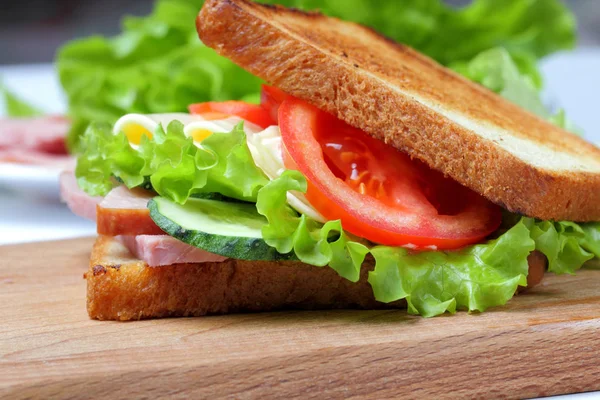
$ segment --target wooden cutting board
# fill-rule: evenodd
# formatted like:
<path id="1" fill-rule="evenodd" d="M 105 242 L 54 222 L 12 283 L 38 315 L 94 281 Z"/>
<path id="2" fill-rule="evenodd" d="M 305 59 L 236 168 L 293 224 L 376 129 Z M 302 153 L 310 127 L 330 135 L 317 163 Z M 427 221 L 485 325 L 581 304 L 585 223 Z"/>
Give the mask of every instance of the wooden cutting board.
<path id="1" fill-rule="evenodd" d="M 529 294 L 518 296 L 505 307 L 481 314 L 464 313 L 430 319 L 410 316 L 400 311 L 375 311 L 293 312 L 131 322 L 127 323 L 90 321 L 85 310 L 85 284 L 82 275 L 86 269 L 92 238 L 67 241 L 0 247 L 0 398 L 116 398 L 211 397 L 258 398 L 273 397 L 330 398 L 365 397 L 378 398 L 521 398 L 587 391 L 600 389 L 600 271 L 585 271 L 575 276 L 547 276 L 544 284 Z"/>

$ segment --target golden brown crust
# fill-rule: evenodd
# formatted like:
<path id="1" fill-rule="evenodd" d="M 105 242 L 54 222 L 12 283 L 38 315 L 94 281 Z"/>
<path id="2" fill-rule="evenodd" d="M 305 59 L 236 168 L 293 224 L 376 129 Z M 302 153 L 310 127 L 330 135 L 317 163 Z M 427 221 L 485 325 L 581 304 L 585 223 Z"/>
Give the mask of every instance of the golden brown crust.
<path id="1" fill-rule="evenodd" d="M 320 268 L 296 262 L 266 262 L 231 260 L 220 263 L 184 264 L 153 268 L 134 258 L 123 245 L 112 237 L 99 236 L 95 244 L 91 256 L 90 267 L 86 275 L 87 283 L 87 307 L 90 318 L 105 320 L 133 320 L 151 318 L 231 313 L 245 311 L 267 311 L 281 309 L 320 309 L 345 308 L 374 309 L 388 307 L 404 307 L 404 301 L 388 305 L 375 301 L 372 290 L 366 279 L 369 265 L 364 265 L 361 279 L 357 284 L 347 281 L 330 268 Z"/>
<path id="2" fill-rule="evenodd" d="M 498 141 L 482 137 L 444 115 L 439 109 L 448 109 L 486 127 L 508 131 L 511 138 L 536 143 L 550 151 L 577 158 L 585 165 L 600 165 L 600 149 L 552 125 L 508 102 L 495 94 L 463 78 L 413 50 L 384 38 L 363 27 L 312 13 L 308 14 L 279 7 L 267 7 L 244 0 L 207 0 L 197 20 L 198 32 L 203 42 L 249 71 L 291 94 L 308 101 L 439 170 L 511 211 L 543 219 L 564 219 L 578 221 L 600 220 L 600 173 L 578 170 L 544 169 L 505 150 Z"/>

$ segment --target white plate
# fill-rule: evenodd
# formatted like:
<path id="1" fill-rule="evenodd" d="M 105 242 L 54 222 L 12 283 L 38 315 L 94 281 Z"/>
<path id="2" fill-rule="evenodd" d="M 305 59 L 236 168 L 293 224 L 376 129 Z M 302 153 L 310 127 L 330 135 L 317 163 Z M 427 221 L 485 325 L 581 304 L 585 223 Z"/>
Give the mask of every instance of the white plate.
<path id="1" fill-rule="evenodd" d="M 59 176 L 62 169 L 43 166 L 27 165 L 12 163 L 0 163 L 0 188 L 6 191 L 31 199 L 36 199 L 47 202 L 56 202 L 60 200 L 59 185 Z"/>

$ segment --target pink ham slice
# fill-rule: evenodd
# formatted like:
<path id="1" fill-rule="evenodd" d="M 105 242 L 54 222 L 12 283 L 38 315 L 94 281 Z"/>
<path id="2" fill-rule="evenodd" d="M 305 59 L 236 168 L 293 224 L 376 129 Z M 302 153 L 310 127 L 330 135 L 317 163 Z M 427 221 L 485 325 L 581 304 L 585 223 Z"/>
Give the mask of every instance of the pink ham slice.
<path id="1" fill-rule="evenodd" d="M 75 214 L 96 221 L 98 209 L 100 216 L 104 212 L 105 224 L 109 223 L 111 214 L 113 224 L 133 227 L 124 230 L 139 230 L 140 214 L 144 219 L 147 201 L 152 197 L 151 193 L 143 191 L 139 192 L 130 190 L 123 186 L 115 188 L 104 198 L 90 196 L 78 187 L 76 179 L 73 172 L 63 172 L 60 177 L 61 196 L 68 206 Z M 196 248 L 164 234 L 150 235 L 143 234 L 118 236 L 132 254 L 152 267 L 186 263 L 221 262 L 228 258 Z M 123 227 L 114 229 L 123 231 Z M 151 221 L 148 214 L 147 218 Z"/>
<path id="2" fill-rule="evenodd" d="M 97 233 L 110 236 L 151 234 L 160 235 L 164 233 L 151 219 L 147 205 L 148 201 L 156 195 L 154 193 L 141 189 L 135 189 L 131 190 L 124 186 L 117 187 L 110 191 L 104 198 L 90 196 L 78 187 L 76 179 L 73 172 L 63 172 L 60 177 L 61 198 L 65 201 L 72 212 L 83 217 L 97 222 Z"/>
<path id="3" fill-rule="evenodd" d="M 151 267 L 163 266 L 184 263 L 224 262 L 228 257 L 220 256 L 189 245 L 167 235 L 139 235 L 137 236 L 119 236 L 120 240 L 124 243 L 131 253 Z"/>
<path id="4" fill-rule="evenodd" d="M 76 178 L 73 172 L 66 171 L 60 174 L 60 193 L 62 199 L 73 213 L 84 218 L 94 221 L 96 220 L 96 206 L 102 201 L 103 197 L 92 197 L 79 188 Z"/>
<path id="5" fill-rule="evenodd" d="M 0 119 L 0 149 L 21 149 L 34 150 L 41 153 L 67 155 L 67 150 L 65 144 L 65 139 L 70 127 L 70 122 L 67 118 L 60 116 L 43 116 L 45 117 L 26 118 Z"/>
<path id="6" fill-rule="evenodd" d="M 147 204 L 157 194 L 138 188 L 131 190 L 124 186 L 120 186 L 115 188 L 98 204 L 96 217 L 97 227 L 97 232 L 100 234 L 113 236 L 124 235 L 161 235 L 164 233 L 151 219 Z"/>

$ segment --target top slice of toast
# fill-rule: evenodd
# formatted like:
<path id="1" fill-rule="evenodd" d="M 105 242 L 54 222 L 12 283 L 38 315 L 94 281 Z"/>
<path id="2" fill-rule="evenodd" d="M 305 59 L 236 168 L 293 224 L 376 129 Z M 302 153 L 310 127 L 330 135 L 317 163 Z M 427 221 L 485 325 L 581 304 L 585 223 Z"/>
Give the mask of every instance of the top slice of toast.
<path id="1" fill-rule="evenodd" d="M 252 73 L 290 94 L 305 100 L 420 160 L 511 211 L 542 219 L 584 221 L 600 221 L 600 149 L 522 109 L 413 50 L 384 37 L 365 27 L 314 13 L 258 4 L 247 0 L 207 0 L 197 19 L 198 34 L 204 43 Z"/>

